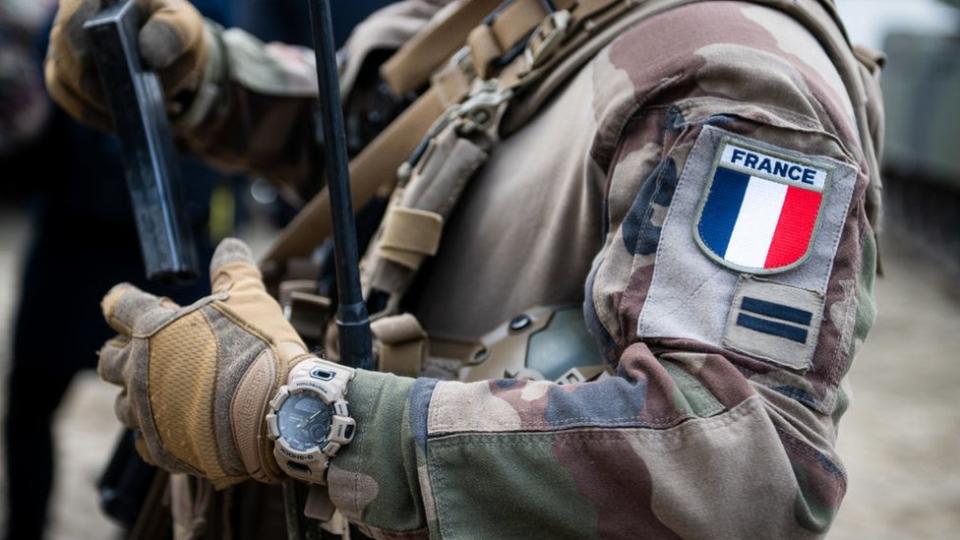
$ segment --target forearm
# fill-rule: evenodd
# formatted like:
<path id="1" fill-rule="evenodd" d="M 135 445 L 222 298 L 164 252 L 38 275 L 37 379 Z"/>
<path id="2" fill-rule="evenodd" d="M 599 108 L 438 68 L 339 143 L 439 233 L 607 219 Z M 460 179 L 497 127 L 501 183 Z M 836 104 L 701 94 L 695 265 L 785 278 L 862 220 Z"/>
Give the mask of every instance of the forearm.
<path id="1" fill-rule="evenodd" d="M 329 479 L 334 501 L 347 517 L 378 530 L 412 532 L 428 527 L 431 535 L 457 537 L 467 531 L 481 537 L 591 537 L 647 531 L 661 537 L 744 537 L 751 532 L 761 536 L 802 537 L 822 534 L 845 489 L 846 478 L 832 449 L 832 424 L 785 397 L 763 390 L 759 392 L 721 355 L 701 354 L 660 361 L 645 345 L 637 344 L 624 352 L 620 376 L 568 387 L 541 381 L 489 381 L 465 384 L 364 373 L 352 383 L 349 396 L 359 428 L 356 441 L 332 462 Z"/>
<path id="2" fill-rule="evenodd" d="M 309 179 L 314 178 L 321 165 L 311 106 L 316 96 L 316 77 L 311 50 L 278 44 L 265 44 L 243 30 L 235 29 L 225 30 L 208 22 L 207 29 L 211 42 L 211 52 L 202 83 L 189 109 L 174 122 L 181 140 L 190 150 L 224 170 L 263 176 L 275 182 L 298 187 Z"/>
<path id="3" fill-rule="evenodd" d="M 317 95 L 315 62 L 312 50 L 275 43 L 264 43 L 241 29 L 223 29 L 208 21 L 207 32 L 211 47 L 203 82 L 189 109 L 177 118 L 176 123 L 181 139 L 190 150 L 225 170 L 262 176 L 272 181 L 295 187 L 303 187 L 319 178 L 322 165 L 313 105 Z M 438 3 L 420 0 L 398 2 L 376 12 L 354 30 L 341 55 L 342 88 L 345 104 L 349 105 L 350 96 L 365 89 L 356 86 L 374 83 L 357 79 L 367 72 L 377 73 L 375 62 L 382 61 L 388 53 L 400 47 L 430 21 L 440 8 Z"/>

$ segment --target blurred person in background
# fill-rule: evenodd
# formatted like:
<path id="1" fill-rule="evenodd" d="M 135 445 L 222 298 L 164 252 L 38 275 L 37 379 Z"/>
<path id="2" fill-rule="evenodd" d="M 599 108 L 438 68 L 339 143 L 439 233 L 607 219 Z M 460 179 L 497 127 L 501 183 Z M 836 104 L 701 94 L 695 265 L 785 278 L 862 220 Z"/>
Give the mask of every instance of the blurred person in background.
<path id="1" fill-rule="evenodd" d="M 0 159 L 6 165 L 19 153 L 23 151 L 23 147 L 38 136 L 50 114 L 51 105 L 44 92 L 42 78 L 34 51 L 34 40 L 45 24 L 53 1 L 1 0 L 0 5 Z M 0 188 L 5 191 L 10 188 L 6 185 Z"/>
<path id="2" fill-rule="evenodd" d="M 10 183 L 29 184 L 30 240 L 27 250 L 14 326 L 12 363 L 6 382 L 5 454 L 7 522 L 3 537 L 9 540 L 29 540 L 43 537 L 55 469 L 52 424 L 56 411 L 76 374 L 96 366 L 97 350 L 110 333 L 96 309 L 100 297 L 117 281 L 130 281 L 181 302 L 209 292 L 209 282 L 205 276 L 190 286 L 163 286 L 147 283 L 116 138 L 78 123 L 49 101 L 42 85 L 42 63 L 54 2 L 6 2 L 1 13 L 3 24 L 0 41 L 18 35 L 17 48 L 0 47 L 0 151 L 8 147 L 7 170 L 30 180 Z M 181 159 L 184 206 L 196 240 L 201 268 L 209 262 L 212 247 L 208 229 L 211 195 L 222 176 L 193 158 Z M 232 23 L 230 0 L 197 0 L 193 3 L 208 17 L 223 24 Z M 6 23 L 10 8 L 25 6 L 40 23 L 32 28 L 12 27 Z M 48 338 L 52 319 L 63 329 L 54 341 Z M 27 48 L 31 33 L 37 39 Z"/>

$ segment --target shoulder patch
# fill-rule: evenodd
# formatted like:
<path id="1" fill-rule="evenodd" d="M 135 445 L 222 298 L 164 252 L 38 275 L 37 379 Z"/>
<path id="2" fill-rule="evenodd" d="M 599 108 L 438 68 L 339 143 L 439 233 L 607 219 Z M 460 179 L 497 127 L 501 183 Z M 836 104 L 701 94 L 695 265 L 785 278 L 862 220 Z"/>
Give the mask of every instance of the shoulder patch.
<path id="1" fill-rule="evenodd" d="M 689 153 L 664 220 L 650 284 L 637 325 L 638 338 L 682 338 L 731 349 L 796 370 L 807 369 L 819 338 L 819 323 L 823 317 L 823 301 L 858 177 L 854 165 L 823 156 L 808 156 L 706 125 Z M 741 217 L 750 184 L 756 182 L 759 198 L 752 215 Z M 730 248 L 736 234 L 750 234 L 748 249 Z M 790 197 L 808 197 L 808 207 L 790 210 Z M 777 230 L 783 225 L 785 238 L 777 241 Z M 766 230 L 761 237 L 758 231 L 762 223 Z M 750 228 L 738 233 L 737 226 Z M 723 230 L 729 238 L 721 238 Z"/>
<path id="2" fill-rule="evenodd" d="M 724 137 L 718 145 L 710 174 L 699 206 L 694 233 L 698 246 L 710 257 L 720 264 L 732 269 L 753 274 L 771 274 L 790 270 L 808 258 L 818 224 L 825 193 L 831 179 L 831 171 L 817 165 L 805 156 L 775 152 L 769 149 L 760 149 L 743 142 Z"/>

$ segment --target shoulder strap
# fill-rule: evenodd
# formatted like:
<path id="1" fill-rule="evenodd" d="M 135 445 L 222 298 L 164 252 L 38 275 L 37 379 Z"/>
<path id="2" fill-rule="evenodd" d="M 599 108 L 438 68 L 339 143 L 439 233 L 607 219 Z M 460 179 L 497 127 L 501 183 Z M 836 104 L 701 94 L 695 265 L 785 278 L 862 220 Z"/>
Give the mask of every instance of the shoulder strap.
<path id="1" fill-rule="evenodd" d="M 431 88 L 350 163 L 354 208 L 361 208 L 379 190 L 392 189 L 399 175 L 407 178 L 441 134 L 449 133 L 449 125 L 471 122 L 473 114 L 496 114 L 498 122 L 493 131 L 486 125 L 484 131 L 495 136 L 482 145 L 484 157 L 498 141 L 497 134 L 513 132 L 532 118 L 546 100 L 590 59 L 628 27 L 664 11 L 703 0 L 507 0 L 462 39 L 467 43 L 433 74 Z M 868 95 L 863 70 L 848 41 L 831 0 L 747 0 L 757 4 L 773 7 L 794 17 L 818 39 L 839 72 L 850 95 L 871 180 L 868 201 L 872 222 L 878 222 L 881 187 L 877 151 L 877 126 L 882 124 L 868 112 L 870 106 L 877 110 L 876 95 Z M 329 200 L 325 190 L 318 194 L 282 233 L 264 257 L 266 263 L 279 263 L 291 257 L 307 255 L 330 234 Z M 410 66 L 416 51 L 432 46 L 450 48 L 450 33 L 457 34 L 442 22 L 400 51 L 384 70 L 398 88 L 416 87 L 424 68 L 404 74 L 403 66 Z M 401 244 L 394 262 L 415 272 L 427 246 L 415 246 L 421 251 L 411 256 Z M 391 285 L 391 297 L 400 294 L 411 279 L 407 276 Z M 481 0 L 466 0 L 462 8 L 475 10 Z M 488 100 L 496 100 L 496 107 L 484 107 Z M 412 223 L 414 219 L 406 216 L 397 222 Z M 471 166 L 480 167 L 474 155 Z M 462 19 L 455 26 L 462 33 Z M 550 12 L 551 4 L 561 9 Z M 455 12 L 447 20 L 458 19 Z"/>
<path id="2" fill-rule="evenodd" d="M 410 171 L 429 146 L 429 138 L 439 134 L 450 119 L 469 114 L 464 102 L 482 103 L 490 93 L 489 88 L 480 84 L 478 93 L 473 81 L 495 75 L 500 77 L 499 89 L 515 96 L 509 88 L 529 85 L 547 74 L 549 70 L 543 60 L 554 56 L 561 42 L 587 29 L 599 29 L 607 23 L 605 15 L 609 8 L 617 7 L 622 12 L 656 0 L 507 0 L 464 36 L 463 22 L 476 14 L 461 17 L 455 12 L 398 52 L 400 56 L 388 63 L 384 73 L 398 91 L 418 87 L 425 71 L 416 61 L 415 52 L 431 48 L 448 50 L 452 34 L 461 45 L 455 54 L 436 70 L 431 63 L 432 54 L 424 56 L 430 68 L 430 88 L 350 163 L 351 189 L 354 208 L 360 209 L 378 192 L 392 190 L 398 178 L 398 171 L 403 164 Z M 292 258 L 308 256 L 330 233 L 330 212 L 329 197 L 325 188 L 310 201 L 281 233 L 262 258 L 261 263 L 265 268 L 276 269 Z M 460 7 L 472 14 L 481 0 L 465 0 Z"/>

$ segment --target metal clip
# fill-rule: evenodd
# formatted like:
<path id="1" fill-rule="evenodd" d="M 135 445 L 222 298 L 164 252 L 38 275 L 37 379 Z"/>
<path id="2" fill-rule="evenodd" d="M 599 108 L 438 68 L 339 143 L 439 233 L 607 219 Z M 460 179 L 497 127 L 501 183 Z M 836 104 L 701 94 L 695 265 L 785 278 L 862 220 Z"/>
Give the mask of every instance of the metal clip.
<path id="1" fill-rule="evenodd" d="M 549 14 L 534 31 L 530 38 L 526 49 L 524 53 L 527 64 L 527 69 L 531 70 L 541 65 L 557 51 L 570 30 L 571 14 L 569 10 L 561 10 Z"/>

